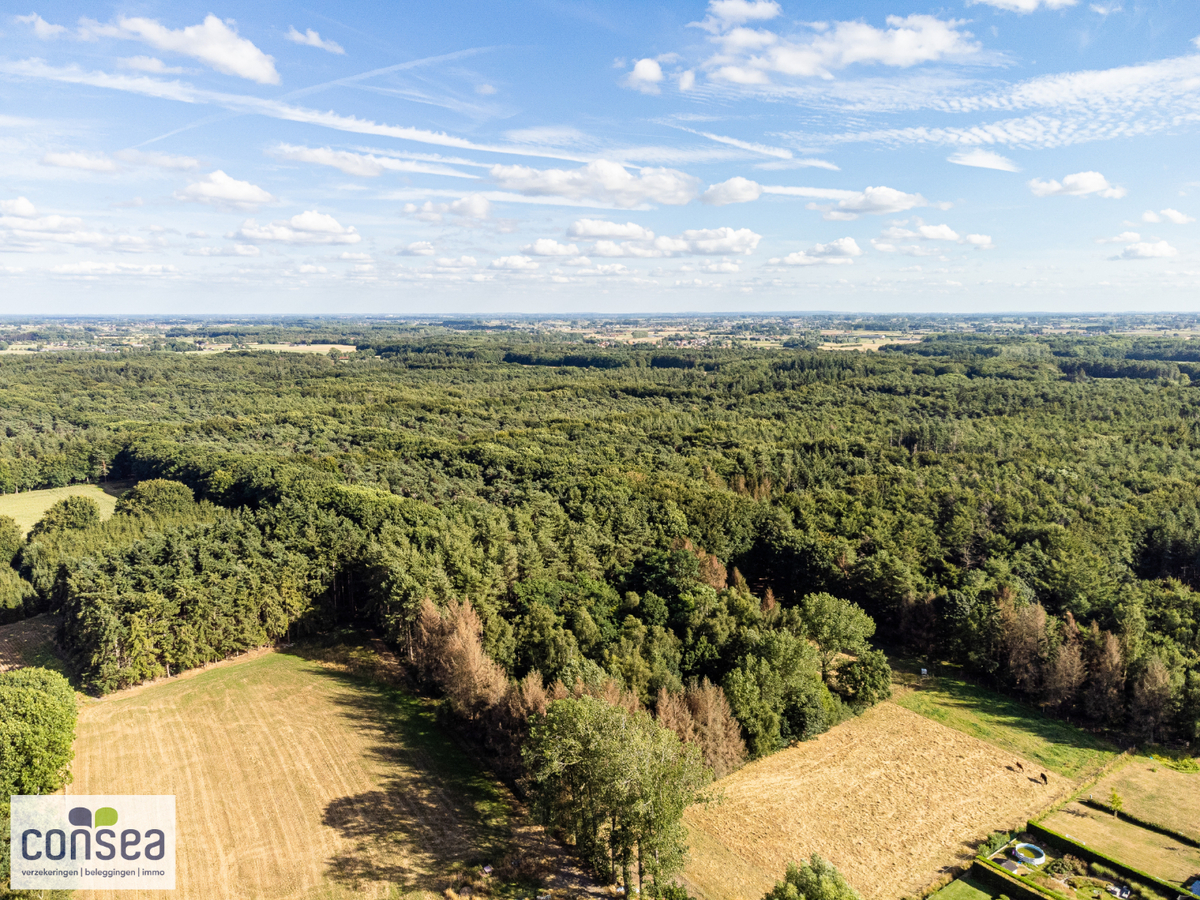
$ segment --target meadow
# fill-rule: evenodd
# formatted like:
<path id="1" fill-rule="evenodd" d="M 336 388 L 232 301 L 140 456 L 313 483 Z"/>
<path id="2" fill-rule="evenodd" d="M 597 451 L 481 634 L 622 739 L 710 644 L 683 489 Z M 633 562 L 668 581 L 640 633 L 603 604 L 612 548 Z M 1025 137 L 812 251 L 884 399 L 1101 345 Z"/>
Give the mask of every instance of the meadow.
<path id="1" fill-rule="evenodd" d="M 1131 762 L 1100 781 L 1090 793 L 1099 801 L 1107 803 L 1114 788 L 1123 800 L 1123 811 L 1143 820 L 1172 829 L 1200 842 L 1200 819 L 1196 811 L 1200 806 L 1200 774 L 1175 771 L 1161 761 L 1139 755 Z"/>
<path id="2" fill-rule="evenodd" d="M 817 852 L 832 862 L 868 900 L 887 900 L 912 895 L 973 856 L 976 844 L 995 828 L 1014 828 L 1073 788 L 1073 781 L 1052 773 L 1048 786 L 1032 777 L 1033 763 L 887 701 L 820 736 L 752 763 L 714 785 L 724 800 L 707 807 L 692 807 L 685 816 L 693 855 L 684 874 L 687 886 L 703 900 L 732 900 L 762 896 L 783 874 L 789 862 Z"/>
<path id="3" fill-rule="evenodd" d="M 120 487 L 101 486 L 90 484 L 78 484 L 65 487 L 28 491 L 20 493 L 0 495 L 0 516 L 9 516 L 16 521 L 23 534 L 27 534 L 53 504 L 70 496 L 84 496 L 92 499 L 99 505 L 102 521 L 113 514 L 117 498 L 121 492 Z"/>
<path id="4" fill-rule="evenodd" d="M 957 667 L 943 665 L 934 667 L 930 676 L 923 678 L 913 676 L 909 665 L 893 659 L 898 683 L 894 701 L 901 706 L 946 726 L 1015 754 L 1045 769 L 1071 779 L 1080 779 L 1098 770 L 1116 755 L 1116 749 L 1106 741 L 1063 720 L 1052 718 L 1034 707 L 980 686 L 962 677 Z"/>
<path id="5" fill-rule="evenodd" d="M 433 705 L 398 690 L 295 655 L 261 651 L 184 676 L 120 692 L 107 699 L 87 702 L 80 711 L 73 780 L 67 793 L 163 793 L 176 795 L 178 830 L 177 896 L 182 900 L 234 897 L 268 900 L 357 897 L 431 897 L 460 882 L 485 863 L 496 865 L 523 847 L 522 866 L 536 868 L 534 857 L 544 846 L 538 832 L 522 825 L 515 799 L 498 781 L 480 771 L 436 723 Z M 81 898 L 109 898 L 109 892 L 82 892 Z M 135 900 L 129 891 L 111 894 L 113 900 Z"/>

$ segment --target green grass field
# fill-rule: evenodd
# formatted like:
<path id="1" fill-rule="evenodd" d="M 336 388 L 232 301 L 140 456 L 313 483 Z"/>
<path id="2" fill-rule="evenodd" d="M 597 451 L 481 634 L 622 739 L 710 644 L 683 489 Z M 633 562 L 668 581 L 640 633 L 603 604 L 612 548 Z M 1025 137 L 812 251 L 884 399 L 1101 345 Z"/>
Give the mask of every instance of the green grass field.
<path id="1" fill-rule="evenodd" d="M 101 486 L 86 484 L 11 494 L 0 495 L 0 515 L 12 516 L 24 534 L 28 532 L 54 503 L 69 496 L 83 496 L 91 498 L 99 504 L 102 519 L 106 519 L 113 514 L 116 502 L 116 496 L 105 491 Z"/>
<path id="2" fill-rule="evenodd" d="M 964 876 L 941 889 L 931 896 L 930 900 L 991 900 L 997 895 L 984 885 L 969 876 Z"/>
<path id="3" fill-rule="evenodd" d="M 912 689 L 898 689 L 895 702 L 910 710 L 947 726 L 1014 753 L 1068 778 L 1081 778 L 1098 769 L 1116 754 L 1116 748 L 1100 738 L 1061 720 L 1049 717 L 1037 709 L 967 681 L 952 666 L 941 666 L 931 670 L 935 674 L 922 680 L 904 676 L 910 666 L 896 659 L 893 663 L 903 684 L 912 684 Z"/>

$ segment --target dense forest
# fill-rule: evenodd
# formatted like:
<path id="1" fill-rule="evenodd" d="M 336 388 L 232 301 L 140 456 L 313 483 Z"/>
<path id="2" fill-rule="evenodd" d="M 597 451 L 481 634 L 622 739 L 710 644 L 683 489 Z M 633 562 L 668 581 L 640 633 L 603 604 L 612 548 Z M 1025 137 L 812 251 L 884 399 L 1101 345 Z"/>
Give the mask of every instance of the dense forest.
<path id="1" fill-rule="evenodd" d="M 0 550 L 12 564 L 0 577 L 0 603 L 9 619 L 51 609 L 62 615 L 61 643 L 86 688 L 102 693 L 273 641 L 357 623 L 378 628 L 416 663 L 429 606 L 474 624 L 482 653 L 515 690 L 535 673 L 544 690 L 625 691 L 636 708 L 690 710 L 727 701 L 749 753 L 760 755 L 819 732 L 887 693 L 886 660 L 868 644 L 877 631 L 890 649 L 961 663 L 978 677 L 1072 719 L 1141 740 L 1194 740 L 1200 727 L 1200 396 L 1190 382 L 1200 371 L 1200 347 L 1188 339 L 1160 336 L 947 333 L 862 354 L 813 350 L 809 339 L 768 347 L 627 345 L 512 329 L 337 328 L 326 322 L 320 338 L 358 346 L 349 354 L 77 352 L 0 357 L 0 491 L 111 479 L 141 482 L 103 524 L 84 504 L 56 509 L 27 539 L 0 524 Z M 710 767 L 732 751 L 717 740 L 705 752 Z"/>

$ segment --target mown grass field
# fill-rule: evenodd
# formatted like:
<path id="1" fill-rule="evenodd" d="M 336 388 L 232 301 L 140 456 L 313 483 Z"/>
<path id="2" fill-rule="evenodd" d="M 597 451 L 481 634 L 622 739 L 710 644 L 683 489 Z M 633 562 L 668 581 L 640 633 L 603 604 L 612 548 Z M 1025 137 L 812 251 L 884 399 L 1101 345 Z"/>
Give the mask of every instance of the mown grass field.
<path id="1" fill-rule="evenodd" d="M 514 801 L 506 788 L 476 768 L 436 724 L 432 706 L 399 690 L 340 672 L 294 655 L 262 652 L 193 675 L 132 689 L 81 708 L 71 793 L 160 793 L 176 795 L 178 836 L 177 897 L 183 900 L 235 897 L 258 900 L 367 897 L 433 897 L 471 866 L 497 862 L 523 839 Z M 79 897 L 134 900 L 134 892 L 82 892 Z"/>
<path id="2" fill-rule="evenodd" d="M 1114 817 L 1110 814 L 1076 803 L 1070 803 L 1043 821 L 1046 827 L 1067 835 L 1109 856 L 1156 877 L 1181 885 L 1185 879 L 1200 872 L 1200 850 L 1167 836 Z"/>
<path id="3" fill-rule="evenodd" d="M 1037 709 L 967 681 L 951 666 L 938 666 L 928 678 L 914 678 L 908 672 L 909 666 L 894 660 L 900 681 L 893 701 L 905 708 L 948 727 L 992 744 L 1067 778 L 1080 779 L 1099 769 L 1117 754 L 1116 748 L 1100 738 L 1061 720 L 1052 718 Z"/>
<path id="4" fill-rule="evenodd" d="M 103 520 L 113 515 L 119 490 L 109 493 L 100 486 L 87 484 L 0 495 L 0 515 L 10 516 L 15 520 L 23 533 L 27 533 L 43 516 L 54 503 L 69 496 L 83 496 L 91 498 L 99 504 Z"/>
<path id="5" fill-rule="evenodd" d="M 1161 762 L 1139 755 L 1129 763 L 1102 780 L 1089 792 L 1097 800 L 1107 803 L 1113 789 L 1117 790 L 1123 801 L 1124 811 L 1144 820 L 1175 830 L 1200 842 L 1200 773 L 1186 773 L 1172 770 Z"/>
<path id="6" fill-rule="evenodd" d="M 722 803 L 690 808 L 686 814 L 692 853 L 685 874 L 688 887 L 703 900 L 757 900 L 782 877 L 788 864 L 818 853 L 835 864 L 867 900 L 888 900 L 913 895 L 974 855 L 974 846 L 994 829 L 1014 828 L 1073 789 L 1073 781 L 1052 773 L 1047 786 L 1031 776 L 1032 762 L 886 701 L 821 736 L 755 762 L 716 783 Z"/>

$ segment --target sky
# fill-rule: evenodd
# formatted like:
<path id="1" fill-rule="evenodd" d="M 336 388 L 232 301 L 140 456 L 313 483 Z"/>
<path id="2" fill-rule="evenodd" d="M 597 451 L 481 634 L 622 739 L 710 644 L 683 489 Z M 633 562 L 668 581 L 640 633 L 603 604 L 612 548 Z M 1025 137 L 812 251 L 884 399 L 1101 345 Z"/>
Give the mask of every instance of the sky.
<path id="1" fill-rule="evenodd" d="M 1143 312 L 1200 309 L 1200 8 L 1198 0 L 723 0 L 466 2 L 148 3 L 38 3 L 0 14 L 0 314 L 590 313 L 829 311 L 896 312 Z"/>

